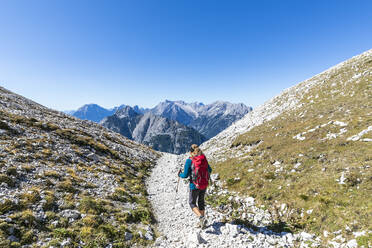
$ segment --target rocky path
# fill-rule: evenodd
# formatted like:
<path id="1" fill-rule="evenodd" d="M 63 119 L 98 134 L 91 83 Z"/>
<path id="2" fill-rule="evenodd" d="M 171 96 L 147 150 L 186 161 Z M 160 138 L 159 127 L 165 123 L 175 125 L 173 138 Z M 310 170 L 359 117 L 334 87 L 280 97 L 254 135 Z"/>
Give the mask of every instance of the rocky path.
<path id="1" fill-rule="evenodd" d="M 207 229 L 202 230 L 195 228 L 197 219 L 192 212 L 188 204 L 188 185 L 181 180 L 179 184 L 179 190 L 177 195 L 175 191 L 177 183 L 177 172 L 184 163 L 184 157 L 165 153 L 158 161 L 158 162 L 147 182 L 149 197 L 153 207 L 158 223 L 158 229 L 161 235 L 156 241 L 154 246 L 159 247 L 235 247 L 293 247 L 293 241 L 297 236 L 289 233 L 274 233 L 264 227 L 256 231 L 246 227 L 222 222 L 223 214 L 212 210 L 207 206 L 206 214 L 208 221 Z"/>

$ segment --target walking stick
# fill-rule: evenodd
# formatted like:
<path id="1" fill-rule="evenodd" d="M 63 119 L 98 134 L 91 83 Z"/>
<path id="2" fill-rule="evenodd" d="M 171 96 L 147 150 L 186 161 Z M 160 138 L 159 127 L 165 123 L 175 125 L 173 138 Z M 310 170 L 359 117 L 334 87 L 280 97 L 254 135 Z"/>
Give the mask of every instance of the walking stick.
<path id="1" fill-rule="evenodd" d="M 176 192 L 174 200 L 174 206 L 175 208 L 176 199 L 178 191 L 179 184 L 180 180 L 179 174 L 181 171 L 181 170 L 180 168 L 178 175 L 178 180 L 176 188 Z"/>
<path id="2" fill-rule="evenodd" d="M 180 177 L 178 175 L 178 180 L 176 190 L 176 195 L 178 192 L 178 188 L 180 180 Z"/>

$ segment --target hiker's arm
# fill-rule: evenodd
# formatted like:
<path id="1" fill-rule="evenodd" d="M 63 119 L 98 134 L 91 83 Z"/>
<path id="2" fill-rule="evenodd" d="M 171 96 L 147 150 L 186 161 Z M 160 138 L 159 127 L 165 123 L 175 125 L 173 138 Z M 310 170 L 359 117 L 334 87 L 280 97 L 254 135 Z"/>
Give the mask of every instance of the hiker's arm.
<path id="1" fill-rule="evenodd" d="M 212 169 L 208 163 L 208 169 L 209 175 L 212 171 Z"/>
<path id="2" fill-rule="evenodd" d="M 183 173 L 182 173 L 178 175 L 182 178 L 186 178 L 189 177 L 190 170 L 191 164 L 191 160 L 189 159 L 187 159 L 185 165 L 184 164 L 184 169 Z"/>

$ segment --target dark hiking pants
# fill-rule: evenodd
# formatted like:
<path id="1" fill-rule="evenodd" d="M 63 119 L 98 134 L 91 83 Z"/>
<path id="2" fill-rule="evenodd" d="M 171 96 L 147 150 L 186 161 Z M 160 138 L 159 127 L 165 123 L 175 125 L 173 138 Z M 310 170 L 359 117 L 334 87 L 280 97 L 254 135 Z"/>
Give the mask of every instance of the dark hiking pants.
<path id="1" fill-rule="evenodd" d="M 189 204 L 192 209 L 198 206 L 199 210 L 204 210 L 205 208 L 205 203 L 204 198 L 206 190 L 201 190 L 197 189 L 191 190 L 190 188 L 189 197 Z M 196 202 L 198 202 L 197 206 L 196 203 Z"/>

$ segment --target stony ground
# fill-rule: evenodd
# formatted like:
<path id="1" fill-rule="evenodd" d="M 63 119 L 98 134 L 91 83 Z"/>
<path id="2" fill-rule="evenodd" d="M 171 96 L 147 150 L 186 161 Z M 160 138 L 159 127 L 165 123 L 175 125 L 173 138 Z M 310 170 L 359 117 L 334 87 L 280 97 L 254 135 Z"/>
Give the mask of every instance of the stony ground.
<path id="1" fill-rule="evenodd" d="M 247 227 L 226 222 L 225 214 L 213 210 L 208 205 L 206 215 L 207 215 L 208 223 L 207 227 L 203 230 L 196 228 L 197 219 L 193 214 L 188 204 L 188 184 L 180 180 L 178 191 L 176 195 L 177 179 L 177 172 L 179 168 L 183 166 L 184 160 L 183 156 L 178 156 L 170 154 L 164 154 L 159 160 L 150 177 L 147 182 L 149 197 L 153 207 L 158 224 L 158 228 L 160 236 L 153 245 L 157 247 L 259 247 L 306 247 L 305 242 L 316 243 L 315 237 L 308 233 L 294 234 L 284 232 L 280 233 L 276 233 L 257 223 L 255 230 Z M 257 215 L 261 215 L 261 219 L 267 218 L 260 210 L 251 204 L 251 208 L 257 209 Z"/>
<path id="2" fill-rule="evenodd" d="M 140 145 L 91 121 L 83 121 L 56 111 L 49 109 L 0 87 L 0 247 L 112 247 L 132 247 L 136 245 L 145 245 L 152 242 L 153 237 L 150 206 L 146 197 L 146 190 L 143 186 L 144 181 L 160 154 L 146 146 Z"/>

